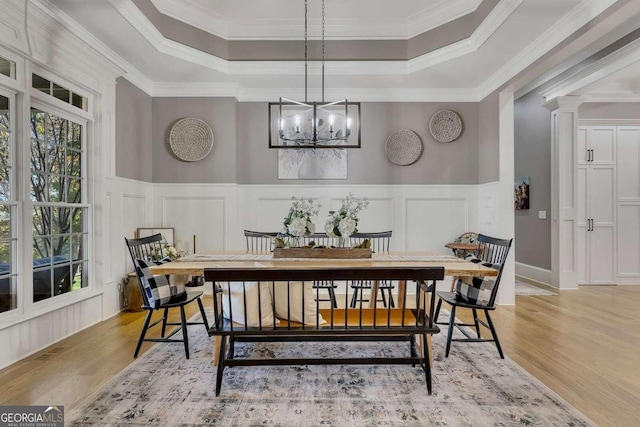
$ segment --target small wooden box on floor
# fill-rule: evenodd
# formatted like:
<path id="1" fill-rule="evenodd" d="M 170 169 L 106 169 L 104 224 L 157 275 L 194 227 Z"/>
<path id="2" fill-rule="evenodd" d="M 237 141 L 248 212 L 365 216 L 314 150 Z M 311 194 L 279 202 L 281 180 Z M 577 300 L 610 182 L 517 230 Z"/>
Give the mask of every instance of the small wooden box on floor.
<path id="1" fill-rule="evenodd" d="M 274 258 L 324 258 L 353 259 L 372 258 L 372 250 L 369 248 L 274 248 Z"/>

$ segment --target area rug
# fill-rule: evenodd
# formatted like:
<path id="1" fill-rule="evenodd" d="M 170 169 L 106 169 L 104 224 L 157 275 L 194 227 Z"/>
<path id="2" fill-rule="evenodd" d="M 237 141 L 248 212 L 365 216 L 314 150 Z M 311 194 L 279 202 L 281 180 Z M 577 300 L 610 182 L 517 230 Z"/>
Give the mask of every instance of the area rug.
<path id="1" fill-rule="evenodd" d="M 225 369 L 221 394 L 215 398 L 214 388 L 216 373 L 211 361 L 213 340 L 199 327 L 190 327 L 191 359 L 185 360 L 182 344 L 157 344 L 67 415 L 67 425 L 132 426 L 182 425 L 187 426 L 373 426 L 589 426 L 594 425 L 565 401 L 509 359 L 500 359 L 494 346 L 487 343 L 453 343 L 450 358 L 444 358 L 445 330 L 434 337 L 433 394 L 428 396 L 423 370 L 406 365 L 357 366 L 237 367 Z M 327 356 L 343 353 L 369 355 L 407 354 L 407 343 L 241 343 L 236 345 L 236 356 L 250 355 L 265 357 Z"/>
<path id="2" fill-rule="evenodd" d="M 515 296 L 557 296 L 558 294 L 529 284 L 518 280 L 516 280 L 515 285 Z"/>

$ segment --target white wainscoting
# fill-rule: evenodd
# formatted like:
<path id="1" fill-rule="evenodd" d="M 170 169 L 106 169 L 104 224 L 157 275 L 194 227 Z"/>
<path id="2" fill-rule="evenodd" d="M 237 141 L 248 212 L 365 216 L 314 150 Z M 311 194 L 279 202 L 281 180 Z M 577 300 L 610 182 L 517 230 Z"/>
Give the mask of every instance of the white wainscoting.
<path id="1" fill-rule="evenodd" d="M 103 264 L 104 277 L 99 279 L 104 293 L 5 328 L 0 329 L 0 342 L 13 343 L 9 346 L 0 346 L 0 368 L 16 361 L 87 327 L 116 314 L 120 308 L 119 283 L 133 268 L 122 237 L 133 237 L 138 227 L 174 227 L 177 241 L 186 249 L 192 249 L 192 235 L 197 235 L 197 250 L 245 250 L 244 229 L 270 231 L 279 229 L 291 203 L 291 196 L 317 198 L 322 206 L 317 222 L 318 231 L 323 230 L 328 211 L 339 207 L 341 199 L 350 192 L 369 199 L 370 205 L 360 216 L 359 231 L 374 231 L 393 230 L 392 250 L 434 250 L 447 253 L 444 244 L 463 232 L 477 230 L 488 232 L 491 221 L 497 220 L 491 206 L 493 185 L 430 186 L 426 185 L 404 186 L 289 185 L 273 186 L 225 184 L 154 184 L 119 178 L 104 180 L 102 200 L 97 208 L 104 209 L 107 222 L 102 230 L 108 238 L 102 246 L 109 254 L 97 261 Z M 479 195 L 486 195 L 484 202 L 480 200 Z M 484 223 L 480 224 L 478 212 Z"/>
<path id="2" fill-rule="evenodd" d="M 100 295 L 51 311 L 5 328 L 0 329 L 0 343 L 4 343 L 0 348 L 0 369 L 9 365 L 77 332 L 103 320 L 101 307 L 103 295 Z"/>
<path id="3" fill-rule="evenodd" d="M 340 185 L 281 185 L 277 186 L 237 185 L 237 201 L 226 205 L 226 217 L 238 219 L 235 223 L 228 222 L 226 230 L 227 242 L 225 249 L 243 250 L 245 246 L 242 230 L 247 229 L 259 231 L 279 231 L 290 206 L 292 197 L 312 197 L 322 205 L 316 220 L 317 231 L 323 231 L 329 211 L 339 208 L 341 199 L 351 192 L 359 197 L 367 197 L 370 206 L 360 214 L 358 228 L 360 232 L 392 230 L 391 250 L 431 250 L 447 252 L 443 245 L 464 232 L 477 229 L 477 186 L 439 186 L 417 185 L 413 186 L 363 185 L 352 186 Z M 200 191 L 209 195 L 219 194 L 222 189 L 215 185 L 197 187 Z M 156 187 L 155 199 L 165 199 L 166 185 Z M 205 234 L 197 240 L 211 240 L 213 236 Z M 231 205 L 245 208 L 234 211 Z M 164 226 L 172 226 L 163 218 Z"/>

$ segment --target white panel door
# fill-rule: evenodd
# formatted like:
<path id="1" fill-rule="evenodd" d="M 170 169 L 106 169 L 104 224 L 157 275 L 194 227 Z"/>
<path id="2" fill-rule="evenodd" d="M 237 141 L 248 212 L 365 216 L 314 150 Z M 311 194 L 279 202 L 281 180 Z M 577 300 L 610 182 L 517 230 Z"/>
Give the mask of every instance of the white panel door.
<path id="1" fill-rule="evenodd" d="M 604 166 L 594 165 L 588 169 L 589 218 L 591 218 L 591 231 L 588 231 L 589 259 L 589 273 L 588 284 L 615 284 L 615 193 L 615 166 L 611 165 Z"/>
<path id="2" fill-rule="evenodd" d="M 583 127 L 578 128 L 577 141 L 577 152 L 578 158 L 577 160 L 579 165 L 586 164 L 589 157 L 587 150 L 588 149 L 587 144 L 587 128 Z"/>
<path id="3" fill-rule="evenodd" d="M 589 284 L 598 285 L 615 283 L 614 259 L 614 227 L 599 227 L 595 226 L 593 231 L 589 232 L 590 251 L 589 268 L 589 276 L 590 274 Z"/>
<path id="4" fill-rule="evenodd" d="M 640 127 L 619 127 L 617 131 L 617 160 L 618 192 L 618 199 L 626 201 L 640 201 Z"/>
<path id="5" fill-rule="evenodd" d="M 587 148 L 592 150 L 591 157 L 591 164 L 615 164 L 616 158 L 616 132 L 617 130 L 615 126 L 598 126 L 588 128 L 587 143 Z"/>
<path id="6" fill-rule="evenodd" d="M 622 277 L 640 277 L 640 205 L 636 204 L 624 204 L 618 206 L 617 225 L 617 255 L 618 275 Z"/>
<path id="7" fill-rule="evenodd" d="M 583 167 L 578 167 L 577 189 L 578 193 L 577 218 L 577 245 L 576 250 L 577 254 L 578 284 L 584 284 L 588 283 L 588 257 L 589 253 L 588 248 L 588 226 L 587 222 L 588 216 L 588 206 L 587 175 L 589 168 L 585 166 Z"/>

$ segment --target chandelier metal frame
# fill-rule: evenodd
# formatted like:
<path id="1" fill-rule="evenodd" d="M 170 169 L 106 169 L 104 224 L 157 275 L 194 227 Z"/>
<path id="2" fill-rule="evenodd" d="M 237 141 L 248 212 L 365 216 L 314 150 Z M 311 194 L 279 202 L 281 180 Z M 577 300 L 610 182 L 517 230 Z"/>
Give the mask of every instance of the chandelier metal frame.
<path id="1" fill-rule="evenodd" d="M 303 102 L 281 97 L 278 102 L 269 103 L 269 148 L 305 149 L 312 148 L 334 149 L 343 148 L 361 148 L 360 115 L 360 103 L 350 102 L 346 99 L 330 102 L 325 102 L 325 0 L 322 0 L 322 52 L 321 69 L 322 81 L 321 102 L 308 102 L 308 0 L 305 0 L 304 68 L 305 72 L 305 98 Z M 302 110 L 295 117 L 295 123 L 290 127 L 294 132 L 285 133 L 285 118 L 283 114 L 283 109 L 291 109 L 299 106 Z M 326 112 L 330 110 L 343 117 L 343 128 L 335 130 L 333 122 L 336 115 Z M 301 116 L 305 108 L 311 115 L 310 119 L 303 123 Z M 349 144 L 353 126 L 356 130 L 355 143 Z M 327 117 L 320 117 L 320 111 L 324 112 Z M 273 121 L 274 111 L 277 116 L 277 121 Z M 325 132 L 320 132 L 320 127 L 325 127 Z"/>

